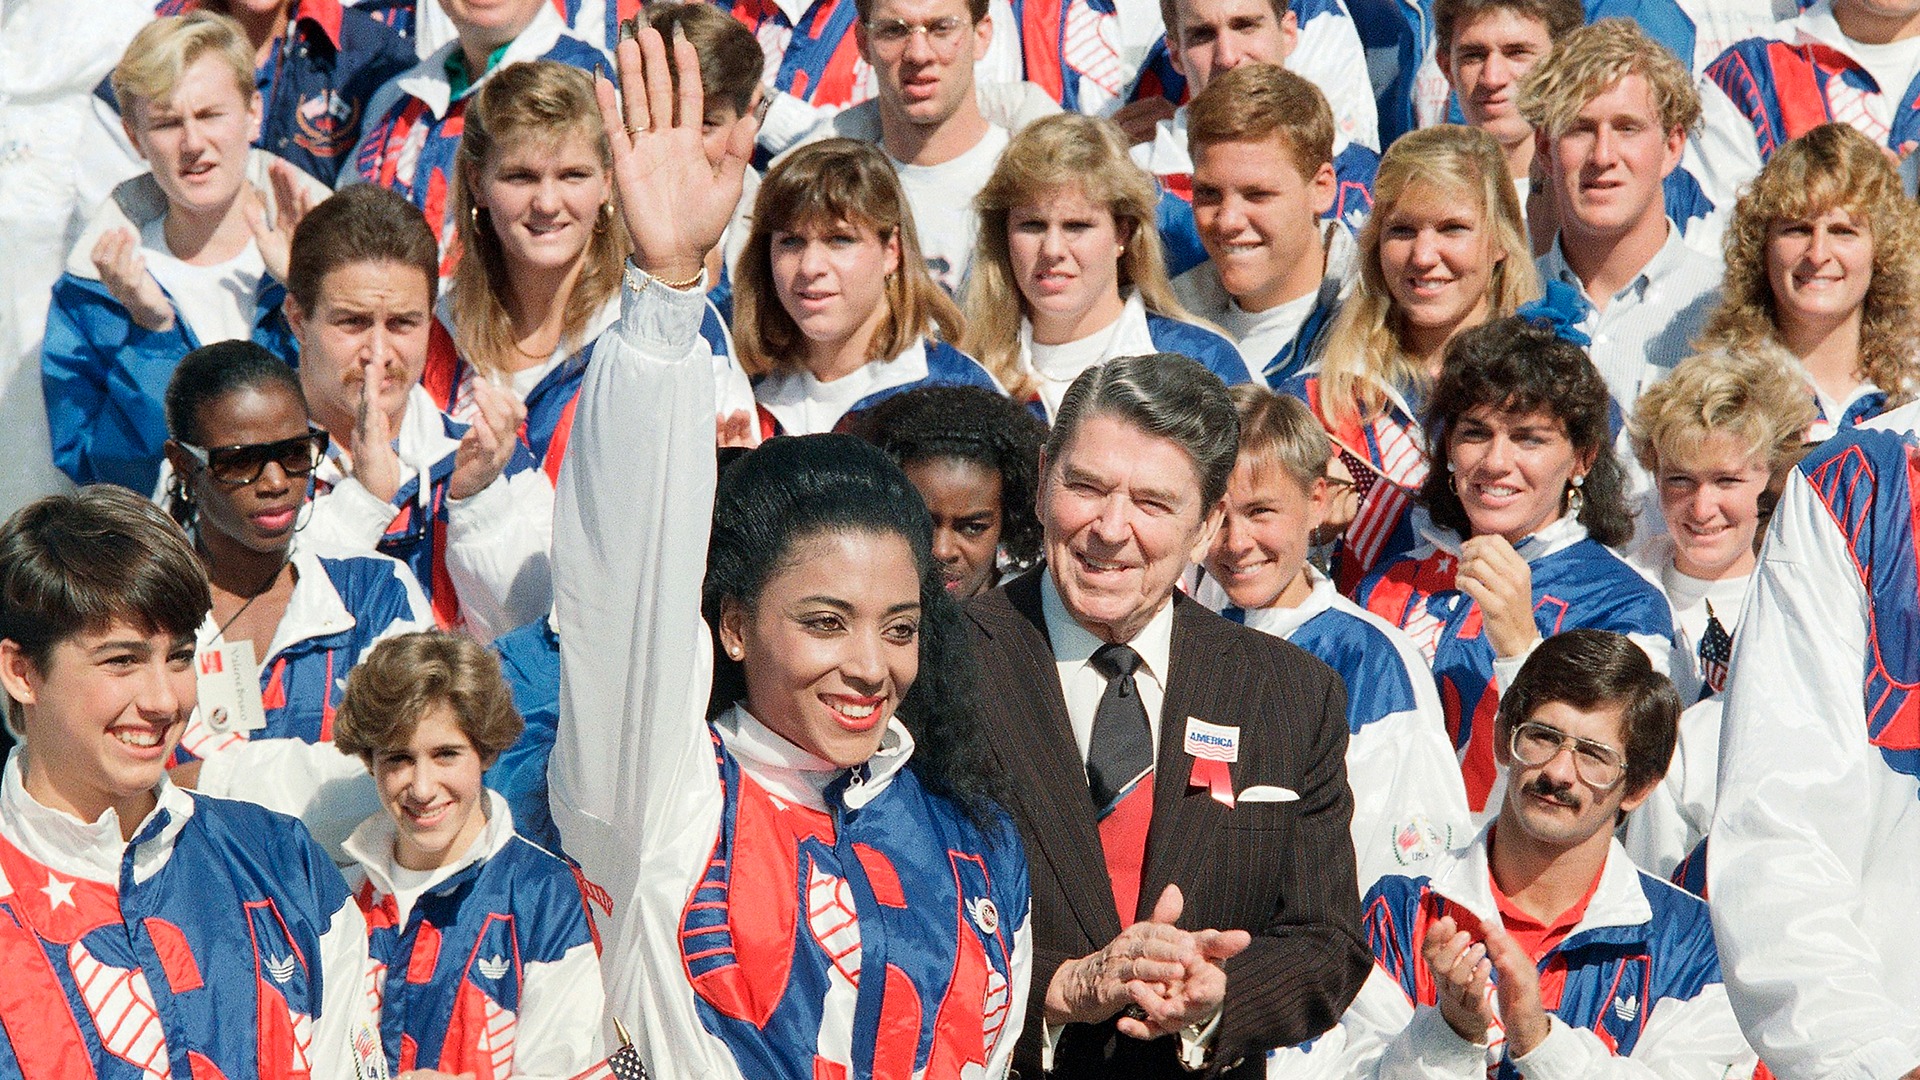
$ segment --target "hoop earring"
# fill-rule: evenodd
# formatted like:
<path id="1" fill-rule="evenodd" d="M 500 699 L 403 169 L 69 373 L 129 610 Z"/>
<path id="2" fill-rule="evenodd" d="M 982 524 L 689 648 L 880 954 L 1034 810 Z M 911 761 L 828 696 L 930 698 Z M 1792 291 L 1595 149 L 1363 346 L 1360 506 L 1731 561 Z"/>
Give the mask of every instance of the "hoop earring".
<path id="1" fill-rule="evenodd" d="M 1583 511 L 1585 501 L 1583 491 L 1584 475 L 1577 475 L 1571 478 L 1569 491 L 1567 497 L 1566 512 L 1568 516 L 1578 519 Z"/>

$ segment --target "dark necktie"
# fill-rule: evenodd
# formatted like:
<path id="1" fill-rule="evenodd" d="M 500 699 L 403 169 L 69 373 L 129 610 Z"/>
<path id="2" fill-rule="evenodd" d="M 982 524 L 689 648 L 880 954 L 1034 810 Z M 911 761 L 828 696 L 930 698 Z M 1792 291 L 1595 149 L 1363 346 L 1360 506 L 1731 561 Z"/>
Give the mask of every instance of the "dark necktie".
<path id="1" fill-rule="evenodd" d="M 1126 645 L 1108 644 L 1095 651 L 1091 659 L 1094 668 L 1109 679 L 1094 716 L 1087 761 L 1088 786 L 1099 817 L 1104 818 L 1141 778 L 1153 769 L 1155 754 L 1148 720 L 1133 673 L 1142 664 L 1139 654 Z"/>

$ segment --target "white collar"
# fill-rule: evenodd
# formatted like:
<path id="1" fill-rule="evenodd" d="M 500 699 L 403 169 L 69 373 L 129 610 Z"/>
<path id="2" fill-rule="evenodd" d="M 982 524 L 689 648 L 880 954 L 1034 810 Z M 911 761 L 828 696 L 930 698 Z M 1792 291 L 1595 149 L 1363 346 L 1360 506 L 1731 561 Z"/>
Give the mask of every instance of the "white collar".
<path id="1" fill-rule="evenodd" d="M 740 764 L 741 768 L 774 797 L 824 813 L 831 813 L 826 797 L 827 789 L 851 771 L 855 774 L 841 799 L 849 809 L 859 809 L 877 797 L 908 762 L 916 744 L 899 716 L 891 717 L 879 749 L 863 765 L 850 770 L 821 759 L 795 745 L 754 717 L 741 702 L 713 721 L 722 743 Z"/>
<path id="2" fill-rule="evenodd" d="M 1053 567 L 1047 566 L 1040 583 L 1043 616 L 1056 663 L 1086 665 L 1097 650 L 1107 644 L 1076 621 L 1066 609 L 1053 576 Z M 1168 684 L 1174 604 L 1170 594 L 1159 610 L 1134 638 L 1126 642 L 1141 658 L 1142 666 L 1164 689 Z"/>
<path id="3" fill-rule="evenodd" d="M 1680 229 L 1668 218 L 1666 222 L 1667 232 L 1662 244 L 1628 283 L 1609 298 L 1616 298 L 1630 292 L 1640 292 L 1667 275 L 1691 255 L 1708 258 L 1687 247 Z M 1541 276 L 1556 279 L 1574 287 L 1589 304 L 1588 320 L 1597 317 L 1598 311 L 1591 306 L 1591 295 L 1582 281 L 1566 260 L 1563 247 L 1564 233 L 1556 233 L 1552 247 L 1542 260 L 1546 273 Z"/>
<path id="4" fill-rule="evenodd" d="M 775 417 L 789 434 L 813 433 L 807 422 L 806 406 L 819 386 L 837 386 L 842 380 L 822 384 L 803 367 L 771 374 L 755 390 L 759 404 Z M 857 396 L 848 402 L 848 408 L 880 391 L 925 380 L 929 374 L 925 339 L 918 339 L 892 359 L 870 361 L 841 379 L 856 380 Z M 829 430 L 834 425 L 830 424 L 820 430 Z"/>
<path id="5" fill-rule="evenodd" d="M 1297 606 L 1244 609 L 1244 625 L 1286 640 L 1303 625 L 1334 606 L 1338 592 L 1332 580 L 1308 563 L 1304 568 L 1311 586 L 1310 594 Z M 1218 588 L 1209 577 L 1208 582 Z"/>
<path id="6" fill-rule="evenodd" d="M 1564 515 L 1522 540 L 1514 549 L 1531 564 L 1588 538 L 1587 528 L 1573 515 Z M 1423 515 L 1416 519 L 1416 527 L 1423 539 L 1437 549 L 1458 557 L 1463 539 L 1452 530 L 1433 523 Z"/>
<path id="7" fill-rule="evenodd" d="M 341 847 L 363 869 L 378 892 L 391 895 L 397 892 L 394 879 L 397 824 L 384 808 L 358 825 Z M 497 854 L 515 835 L 510 808 L 501 794 L 485 788 L 487 818 L 482 832 L 460 857 L 432 872 L 422 893 L 430 892 L 438 885 L 471 866 Z"/>
<path id="8" fill-rule="evenodd" d="M 10 754 L 0 777 L 0 833 L 27 857 L 65 875 L 118 887 L 127 849 L 116 809 L 110 808 L 96 821 L 89 824 L 66 812 L 47 807 L 24 790 L 23 761 L 28 749 L 21 745 Z M 157 801 L 154 809 L 134 832 L 136 836 L 149 827 L 157 814 L 165 811 L 170 819 L 155 837 L 140 845 L 135 855 L 134 880 L 144 881 L 164 866 L 177 836 L 195 810 L 193 798 L 163 775 L 154 789 Z"/>
<path id="9" fill-rule="evenodd" d="M 1580 920 L 1567 934 L 1569 940 L 1585 932 L 1608 927 L 1639 927 L 1651 922 L 1653 915 L 1640 881 L 1641 874 L 1618 840 L 1610 837 L 1608 853 L 1601 872 L 1600 881 Z M 1493 892 L 1488 851 L 1491 831 L 1498 820 L 1497 814 L 1466 847 L 1454 850 L 1454 859 L 1436 868 L 1430 880 L 1434 891 L 1468 909 L 1483 920 L 1503 924 Z"/>
<path id="10" fill-rule="evenodd" d="M 294 587 L 285 612 L 280 619 L 266 653 L 257 660 L 263 666 L 274 656 L 303 641 L 344 632 L 358 625 L 317 556 L 296 543 L 292 550 L 290 561 L 295 571 Z M 197 645 L 204 647 L 212 643 L 218 634 L 219 626 L 210 612 L 196 633 Z M 301 510 L 308 513 L 312 504 L 310 500 Z"/>
<path id="11" fill-rule="evenodd" d="M 551 4 L 541 3 L 528 26 L 510 43 L 498 62 L 485 72 L 472 78 L 462 99 L 473 94 L 497 70 L 515 62 L 537 60 L 550 51 L 567 32 L 566 22 Z M 457 36 L 398 77 L 397 84 L 402 92 L 423 102 L 436 119 L 444 118 L 452 102 L 452 89 L 446 68 L 447 62 L 461 46 Z"/>

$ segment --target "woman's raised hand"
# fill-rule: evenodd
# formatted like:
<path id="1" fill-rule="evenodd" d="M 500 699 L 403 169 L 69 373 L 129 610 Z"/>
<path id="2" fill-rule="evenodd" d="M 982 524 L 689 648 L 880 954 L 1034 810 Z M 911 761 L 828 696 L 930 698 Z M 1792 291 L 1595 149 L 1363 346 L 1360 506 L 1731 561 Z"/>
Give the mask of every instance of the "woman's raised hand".
<path id="1" fill-rule="evenodd" d="M 679 81 L 677 110 L 665 43 L 657 30 L 644 26 L 636 39 L 621 41 L 617 51 L 619 87 L 600 77 L 595 88 L 613 155 L 615 178 L 623 214 L 632 239 L 634 264 L 661 280 L 676 282 L 697 278 L 706 255 L 723 233 L 738 203 L 758 124 L 751 115 L 741 117 L 730 131 L 726 150 L 719 162 L 709 162 L 701 140 L 704 99 L 697 52 L 676 26 L 673 45 Z"/>

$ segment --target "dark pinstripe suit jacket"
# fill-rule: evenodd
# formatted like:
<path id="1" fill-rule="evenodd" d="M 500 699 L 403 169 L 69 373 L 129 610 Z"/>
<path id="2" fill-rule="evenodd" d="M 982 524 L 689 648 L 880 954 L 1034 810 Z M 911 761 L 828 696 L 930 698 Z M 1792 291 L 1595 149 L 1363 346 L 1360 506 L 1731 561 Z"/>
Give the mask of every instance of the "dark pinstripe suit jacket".
<path id="1" fill-rule="evenodd" d="M 1357 992 L 1372 963 L 1362 935 L 1349 822 L 1353 805 L 1343 766 L 1347 737 L 1344 688 L 1335 672 L 1293 645 L 1221 618 L 1176 592 L 1169 670 L 1159 733 L 1153 810 L 1137 918 L 1145 918 L 1167 883 L 1179 884 L 1185 898 L 1183 928 L 1249 929 L 1255 943 L 1226 966 L 1229 987 L 1209 1071 L 1238 1078 L 1264 1076 L 1264 1051 L 1317 1036 L 1331 1027 Z M 1106 946 L 1121 930 L 1092 806 L 1042 613 L 1040 569 L 968 603 L 965 613 L 982 675 L 981 708 L 997 762 L 1009 783 L 1009 811 L 1020 825 L 1031 869 L 1034 981 L 1015 1068 L 1029 1080 L 1039 1077 L 1044 992 L 1059 965 Z M 1111 1022 L 1067 1027 L 1056 1050 L 1054 1076 L 1078 1078 L 1182 1077 L 1175 1037 L 1142 1042 L 1121 1036 Z M 1188 716 L 1240 728 L 1239 759 L 1231 768 L 1236 793 L 1258 783 L 1298 792 L 1298 801 L 1241 803 L 1229 811 L 1200 788 L 1191 788 L 1182 734 Z"/>

